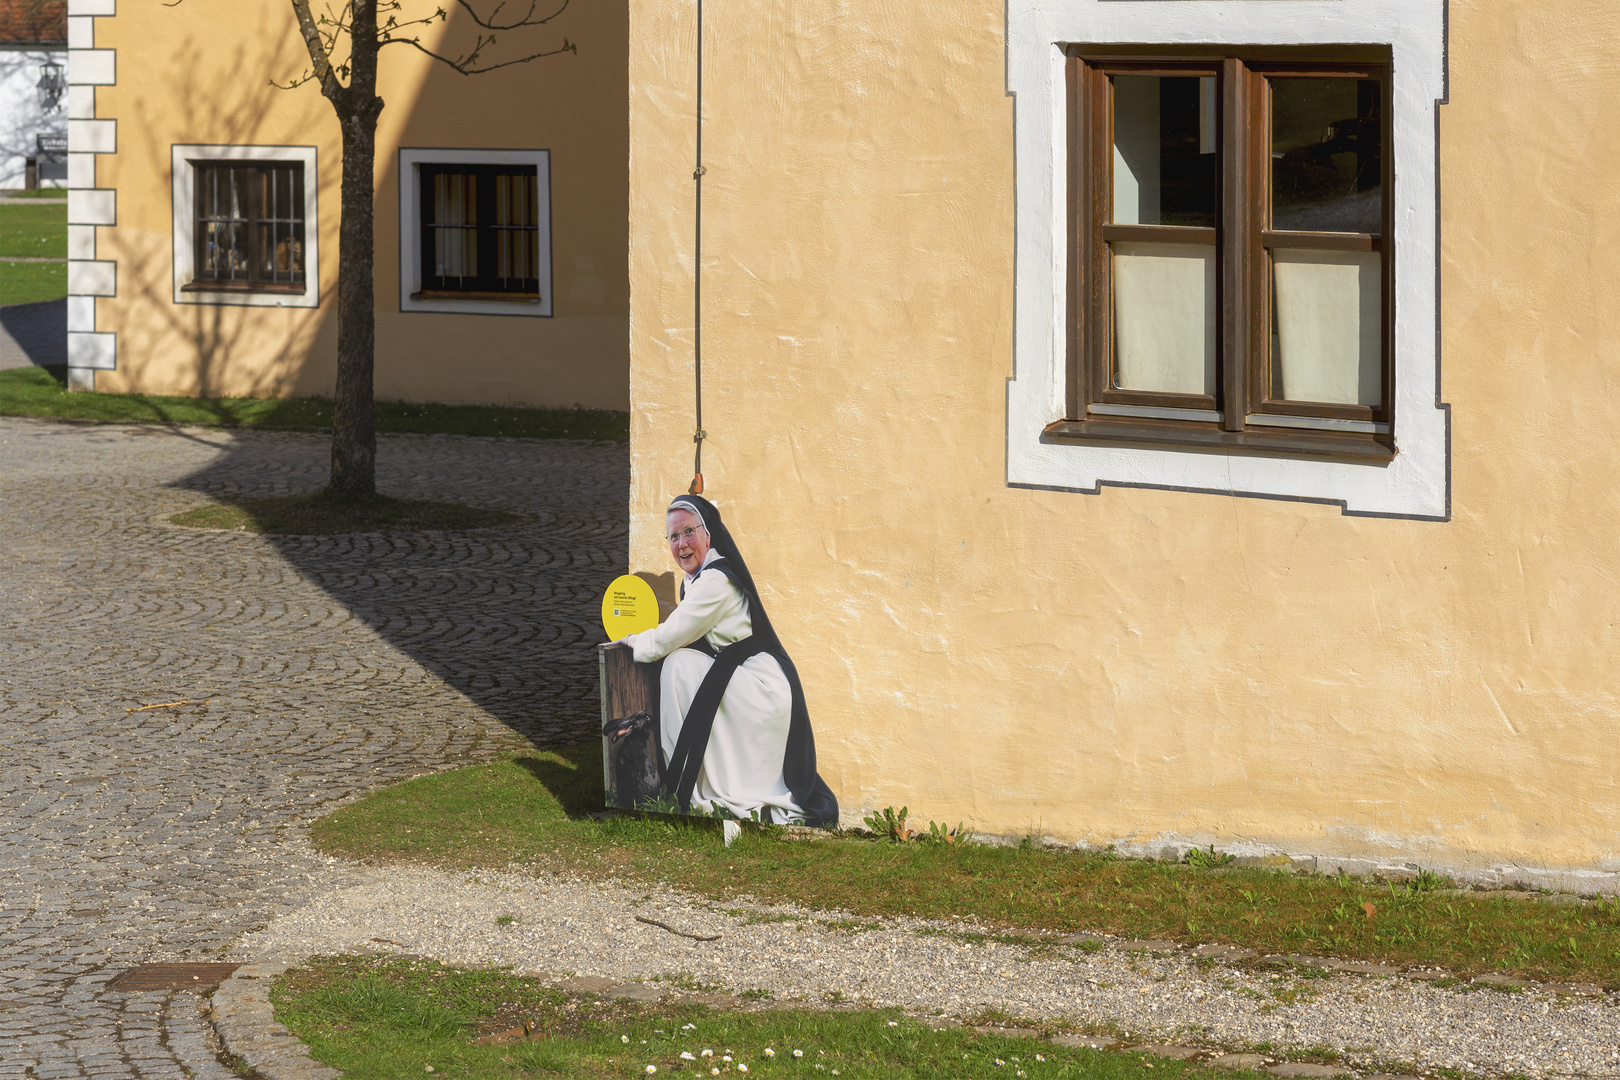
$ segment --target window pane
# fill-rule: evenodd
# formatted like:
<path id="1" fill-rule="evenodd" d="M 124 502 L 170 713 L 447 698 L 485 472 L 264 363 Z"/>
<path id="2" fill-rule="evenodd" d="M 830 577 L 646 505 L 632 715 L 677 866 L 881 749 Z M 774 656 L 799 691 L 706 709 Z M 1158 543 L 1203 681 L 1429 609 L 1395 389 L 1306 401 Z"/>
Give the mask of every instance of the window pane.
<path id="1" fill-rule="evenodd" d="M 1202 395 L 1216 394 L 1216 250 L 1213 246 L 1116 242 L 1112 246 L 1114 383 L 1119 389 Z"/>
<path id="2" fill-rule="evenodd" d="M 1272 396 L 1278 399 L 1379 407 L 1382 403 L 1381 253 L 1375 252 L 1339 252 L 1298 249 L 1274 249 L 1273 255 L 1273 331 Z"/>
<path id="3" fill-rule="evenodd" d="M 1272 121 L 1272 228 L 1284 230 L 1380 233 L 1382 218 L 1382 158 L 1379 84 L 1376 80 L 1349 78 L 1275 78 L 1270 80 Z"/>
<path id="4" fill-rule="evenodd" d="M 1118 224 L 1147 224 L 1216 227 L 1218 179 L 1216 81 L 1213 76 L 1152 76 L 1118 75 L 1113 77 L 1114 139 L 1112 221 Z"/>
<path id="5" fill-rule="evenodd" d="M 476 194 L 476 178 L 474 174 L 451 173 L 435 173 L 434 178 L 434 273 L 440 277 L 477 277 Z"/>

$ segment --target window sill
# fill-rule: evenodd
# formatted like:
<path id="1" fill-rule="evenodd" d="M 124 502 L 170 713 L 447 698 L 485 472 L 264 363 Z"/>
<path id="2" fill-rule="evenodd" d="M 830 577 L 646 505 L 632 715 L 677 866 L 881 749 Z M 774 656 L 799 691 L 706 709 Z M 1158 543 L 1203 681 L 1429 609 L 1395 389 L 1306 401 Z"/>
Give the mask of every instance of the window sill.
<path id="1" fill-rule="evenodd" d="M 1078 443 L 1097 442 L 1155 446 L 1163 449 L 1224 451 L 1358 462 L 1377 465 L 1389 465 L 1397 452 L 1388 436 L 1298 430 L 1226 431 L 1213 428 L 1147 420 L 1118 421 L 1096 420 L 1058 420 L 1046 426 L 1042 439 L 1057 442 Z"/>
<path id="2" fill-rule="evenodd" d="M 537 294 L 520 294 L 493 292 L 438 290 L 422 290 L 408 294 L 410 300 L 421 301 L 449 300 L 460 301 L 500 302 L 518 304 L 541 304 L 541 297 Z"/>
<path id="3" fill-rule="evenodd" d="M 257 285 L 205 282 L 192 282 L 181 286 L 181 292 L 196 293 L 262 294 L 302 296 L 306 290 L 306 285 L 302 283 L 290 285 Z"/>

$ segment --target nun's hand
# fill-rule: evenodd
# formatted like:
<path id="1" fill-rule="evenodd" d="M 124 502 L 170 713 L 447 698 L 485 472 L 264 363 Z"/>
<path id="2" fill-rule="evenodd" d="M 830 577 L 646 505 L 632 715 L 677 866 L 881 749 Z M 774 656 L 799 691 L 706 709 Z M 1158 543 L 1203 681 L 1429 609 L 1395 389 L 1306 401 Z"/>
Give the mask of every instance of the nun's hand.
<path id="1" fill-rule="evenodd" d="M 634 649 L 638 634 L 631 634 L 617 640 L 615 644 L 624 646 L 629 648 Z"/>

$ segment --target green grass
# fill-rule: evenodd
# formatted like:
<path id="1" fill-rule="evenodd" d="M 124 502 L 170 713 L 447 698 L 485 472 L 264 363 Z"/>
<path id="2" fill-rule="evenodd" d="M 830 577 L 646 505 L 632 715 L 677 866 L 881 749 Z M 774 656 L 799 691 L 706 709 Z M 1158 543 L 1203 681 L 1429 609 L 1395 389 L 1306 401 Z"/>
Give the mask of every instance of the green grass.
<path id="1" fill-rule="evenodd" d="M 228 505 L 211 503 L 169 516 L 169 523 L 185 527 L 266 534 L 321 535 L 356 532 L 397 531 L 454 531 L 510 525 L 526 520 L 522 515 L 498 510 L 472 508 L 457 504 L 376 496 L 360 500 L 333 500 L 322 490 L 298 495 L 247 499 Z"/>
<path id="2" fill-rule="evenodd" d="M 68 394 L 65 385 L 65 369 L 28 368 L 0 372 L 0 416 L 24 416 L 120 423 L 145 423 L 281 430 L 330 431 L 333 403 L 325 398 L 273 399 L 172 397 L 140 394 Z M 377 432 L 628 441 L 628 413 L 602 410 L 538 409 L 496 406 L 420 404 L 379 401 L 375 403 L 375 425 Z"/>
<path id="3" fill-rule="evenodd" d="M 33 257 L 66 258 L 67 252 L 66 206 L 58 204 L 37 205 L 0 203 L 0 257 Z"/>
<path id="4" fill-rule="evenodd" d="M 32 190 L 14 190 L 0 191 L 0 195 L 8 200 L 17 199 L 46 199 L 51 200 L 66 199 L 68 188 L 40 188 Z"/>
<path id="5" fill-rule="evenodd" d="M 863 919 L 968 917 L 996 927 L 1068 933 L 1091 930 L 1136 937 L 1236 944 L 1265 953 L 1301 953 L 1398 964 L 1436 966 L 1458 973 L 1502 972 L 1620 987 L 1620 902 L 1568 907 L 1491 898 L 1488 894 L 1457 896 L 1357 880 L 1259 869 L 1215 869 L 1024 847 L 888 843 L 848 836 L 814 843 L 786 839 L 780 829 L 747 827 L 732 848 L 723 847 L 717 824 L 649 815 L 621 815 L 599 821 L 582 816 L 603 806 L 600 746 L 592 743 L 561 751 L 532 754 L 422 778 L 380 791 L 315 823 L 312 839 L 326 853 L 368 860 L 427 863 L 456 868 L 527 866 L 646 883 L 662 883 L 721 900 L 742 895 L 848 912 Z"/>
<path id="6" fill-rule="evenodd" d="M 30 263 L 0 262 L 0 306 L 63 299 L 67 294 L 67 272 L 65 263 Z M 0 397 L 4 396 L 4 390 L 0 390 Z"/>
<path id="7" fill-rule="evenodd" d="M 647 1077 L 649 1065 L 660 1075 L 747 1077 L 751 1080 L 892 1080 L 1003 1076 L 1033 1080 L 1175 1080 L 1213 1077 L 1212 1071 L 1172 1061 L 1145 1062 L 1140 1055 L 1055 1047 L 1029 1038 L 982 1036 L 967 1030 L 936 1031 L 895 1011 L 827 1011 L 787 1007 L 747 1013 L 717 1011 L 695 1004 L 605 1002 L 591 995 L 571 996 L 504 971 L 467 971 L 424 961 L 374 957 L 319 958 L 281 976 L 271 990 L 277 1019 L 309 1046 L 314 1057 L 354 1080 L 416 1080 L 432 1065 L 435 1079 L 494 1080 L 556 1076 L 576 1078 Z M 529 1033 L 486 1044 L 478 1041 L 526 1027 Z M 1251 1074 L 1235 1074 L 1235 1080 L 1255 1080 Z"/>

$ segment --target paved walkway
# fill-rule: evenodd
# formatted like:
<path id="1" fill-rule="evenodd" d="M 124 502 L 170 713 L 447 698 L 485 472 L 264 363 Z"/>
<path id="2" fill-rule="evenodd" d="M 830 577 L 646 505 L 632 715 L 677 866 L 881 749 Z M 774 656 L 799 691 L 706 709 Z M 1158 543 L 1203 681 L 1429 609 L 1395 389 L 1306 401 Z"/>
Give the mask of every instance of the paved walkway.
<path id="1" fill-rule="evenodd" d="M 0 1077 L 183 1077 L 182 1061 L 197 1071 L 196 1001 L 188 994 L 101 992 L 110 979 L 140 961 L 213 959 L 241 935 L 302 904 L 318 874 L 329 887 L 332 868 L 284 840 L 328 800 L 498 751 L 524 738 L 553 746 L 587 739 L 595 724 L 594 649 L 600 589 L 623 565 L 628 464 L 623 445 L 401 436 L 380 438 L 380 486 L 390 494 L 453 499 L 532 514 L 525 526 L 458 535 L 270 538 L 175 529 L 163 519 L 210 496 L 293 492 L 324 480 L 327 444 L 317 436 L 79 425 L 0 419 Z M 131 711 L 181 700 L 207 704 Z"/>

